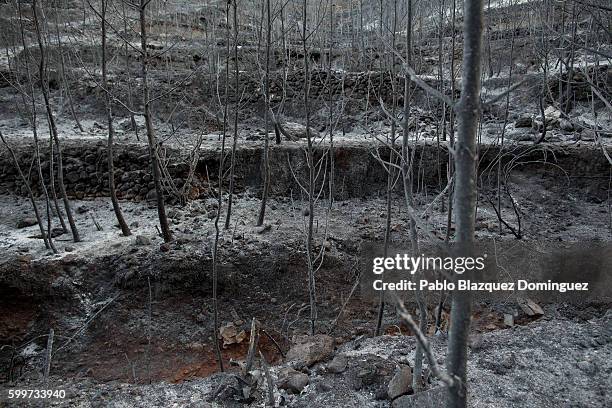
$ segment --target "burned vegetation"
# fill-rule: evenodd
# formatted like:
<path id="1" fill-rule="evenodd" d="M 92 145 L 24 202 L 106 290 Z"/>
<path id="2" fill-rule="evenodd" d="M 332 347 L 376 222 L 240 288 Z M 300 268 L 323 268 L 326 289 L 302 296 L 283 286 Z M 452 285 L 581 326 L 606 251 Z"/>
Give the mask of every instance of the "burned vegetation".
<path id="1" fill-rule="evenodd" d="M 106 0 L 0 0 L 0 405 L 118 406 L 461 407 L 612 406 L 612 296 L 608 274 L 612 259 L 612 157 L 612 8 L 603 0 L 438 0 L 431 2 L 412 0 L 238 0 L 218 1 Z M 588 292 L 520 290 L 494 293 L 451 289 L 366 293 L 372 269 L 366 254 L 375 247 L 377 257 L 392 257 L 400 250 L 417 257 L 434 247 L 469 255 L 481 254 L 484 243 L 500 280 L 588 282 Z M 483 277 L 461 272 L 461 278 L 475 282 Z"/>

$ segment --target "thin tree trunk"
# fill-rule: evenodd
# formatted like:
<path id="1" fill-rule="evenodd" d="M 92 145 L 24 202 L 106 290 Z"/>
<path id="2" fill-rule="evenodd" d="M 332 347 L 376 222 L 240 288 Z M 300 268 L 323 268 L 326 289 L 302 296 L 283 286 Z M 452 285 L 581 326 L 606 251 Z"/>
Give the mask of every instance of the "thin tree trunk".
<path id="1" fill-rule="evenodd" d="M 329 155 L 330 162 L 329 189 L 329 206 L 330 210 L 333 204 L 335 191 L 334 180 L 335 176 L 334 171 L 334 162 L 335 158 L 333 134 L 334 134 L 333 113 L 333 101 L 332 78 L 332 61 L 334 46 L 334 4 L 330 4 L 330 30 L 329 57 L 327 73 L 327 86 L 329 94 L 329 114 L 328 121 L 330 142 Z"/>
<path id="2" fill-rule="evenodd" d="M 302 40 L 304 59 L 305 80 L 304 81 L 304 102 L 307 142 L 308 177 L 309 176 L 308 191 L 309 210 L 306 243 L 306 247 L 308 274 L 310 311 L 310 334 L 314 336 L 317 317 L 316 298 L 316 284 L 314 274 L 313 247 L 315 185 L 315 175 L 314 150 L 312 136 L 310 130 L 310 58 L 307 45 L 307 32 L 306 28 L 307 24 L 307 0 L 303 0 L 302 7 L 302 17 L 303 21 L 302 32 Z"/>
<path id="3" fill-rule="evenodd" d="M 11 147 L 4 137 L 4 136 L 0 130 L 0 139 L 8 150 L 20 178 L 27 190 L 30 201 L 32 205 L 37 223 L 39 227 L 44 244 L 47 249 L 52 249 L 53 253 L 57 253 L 56 249 L 50 235 L 48 236 L 45 230 L 42 219 L 35 200 L 34 194 L 29 184 L 28 180 L 25 176 L 22 170 L 16 155 Z"/>
<path id="4" fill-rule="evenodd" d="M 269 140 L 270 99 L 269 85 L 270 63 L 271 33 L 272 26 L 271 23 L 271 17 L 270 0 L 265 0 L 266 20 L 266 47 L 264 88 L 265 105 L 266 109 L 265 114 L 265 134 L 263 154 L 263 167 L 264 177 L 261 204 L 256 226 L 261 226 L 264 222 L 268 195 L 270 183 Z"/>
<path id="5" fill-rule="evenodd" d="M 139 11 L 141 34 L 141 46 L 143 94 L 144 116 L 147 134 L 149 149 L 149 153 L 153 174 L 156 196 L 158 216 L 164 241 L 168 242 L 172 240 L 172 233 L 170 229 L 165 209 L 164 195 L 161 180 L 161 172 L 158 154 L 159 145 L 155 133 L 152 121 L 151 104 L 150 93 L 148 81 L 148 58 L 146 16 L 146 7 L 150 2 L 147 0 L 141 0 Z"/>
<path id="6" fill-rule="evenodd" d="M 387 176 L 386 197 L 386 210 L 385 231 L 383 256 L 387 257 L 389 249 L 391 236 L 392 206 L 392 191 L 395 177 L 394 166 L 389 165 Z M 390 80 L 392 84 L 391 132 L 387 141 L 391 147 L 389 150 L 389 162 L 394 163 L 396 159 L 394 153 L 394 149 L 396 138 L 396 118 L 397 98 L 395 90 L 395 54 L 392 54 L 390 62 Z M 385 302 L 385 295 L 384 291 L 379 291 L 379 306 L 375 334 L 378 337 L 381 333 L 384 314 Z M 394 0 L 394 13 L 393 18 L 392 41 L 391 47 L 394 51 L 396 47 L 396 33 L 397 13 L 397 0 Z M 380 16 L 382 20 L 382 1 L 381 6 Z"/>
<path id="7" fill-rule="evenodd" d="M 54 168 L 55 159 L 54 157 L 55 153 L 53 137 L 51 134 L 49 137 L 49 170 L 50 184 L 51 194 L 53 198 L 53 206 L 60 222 L 63 233 L 68 233 L 68 228 L 64 220 L 64 218 L 59 205 L 56 188 L 55 179 L 55 166 Z M 50 228 L 49 231 L 50 234 Z"/>
<path id="8" fill-rule="evenodd" d="M 456 222 L 457 228 L 455 241 L 462 256 L 470 256 L 474 249 L 474 231 L 477 188 L 476 183 L 476 139 L 478 128 L 480 104 L 483 17 L 483 0 L 464 0 L 464 29 L 462 88 L 461 97 L 457 106 L 458 122 L 458 137 L 455 150 L 456 175 L 455 196 Z M 470 291 L 456 291 L 453 295 L 448 352 L 448 373 L 458 381 L 449 389 L 447 407 L 466 408 L 468 401 L 467 388 L 467 345 L 472 313 L 472 296 Z M 472 274 L 468 271 L 461 278 L 470 279 Z"/>
<path id="9" fill-rule="evenodd" d="M 234 112 L 233 135 L 230 163 L 229 183 L 228 192 L 228 205 L 224 228 L 230 229 L 231 215 L 233 202 L 234 182 L 235 160 L 238 135 L 238 120 L 240 100 L 240 94 L 239 90 L 240 82 L 239 75 L 238 52 L 238 35 L 239 31 L 237 16 L 237 0 L 232 0 L 233 8 L 233 20 L 234 42 L 233 48 L 234 58 L 234 79 L 235 83 L 234 90 L 235 97 L 234 104 Z M 225 69 L 229 70 L 229 66 Z"/>
<path id="10" fill-rule="evenodd" d="M 65 67 L 64 54 L 59 27 L 59 22 L 58 18 L 59 12 L 55 11 L 55 15 L 56 35 L 60 57 L 59 61 L 60 65 L 60 70 L 62 81 L 64 85 L 64 88 L 68 98 L 69 108 L 72 115 L 77 125 L 78 129 L 82 132 L 84 132 L 84 130 L 75 110 L 71 90 L 66 78 Z"/>
<path id="11" fill-rule="evenodd" d="M 408 144 L 410 108 L 411 104 L 410 97 L 410 81 L 408 76 L 406 76 L 404 91 L 404 117 L 402 147 L 402 169 L 403 185 L 406 203 L 409 207 L 413 208 L 414 204 L 413 187 L 413 176 L 412 155 L 409 155 L 409 149 Z M 418 342 L 415 354 L 415 358 L 413 374 L 413 389 L 417 392 L 423 388 L 422 378 L 422 374 L 424 351 L 422 345 Z M 406 61 L 410 66 L 412 63 L 412 0 L 408 0 L 407 38 L 406 57 Z M 419 323 L 420 329 L 425 335 L 428 324 L 426 304 L 422 294 L 419 290 L 416 294 L 416 299 L 419 312 Z M 417 254 L 419 250 L 418 235 L 416 227 L 416 221 L 414 217 L 410 216 L 409 226 L 412 254 Z"/>
<path id="12" fill-rule="evenodd" d="M 68 199 L 63 178 L 63 165 L 62 152 L 59 138 L 54 116 L 51 105 L 46 70 L 46 55 L 44 47 L 41 28 L 38 13 L 38 2 L 35 0 L 32 3 L 32 8 L 35 27 L 38 44 L 40 52 L 40 58 L 39 69 L 42 92 L 45 104 L 50 134 L 54 141 L 58 156 L 58 182 L 64 206 L 72 234 L 74 242 L 79 242 L 81 239 L 72 213 L 70 201 Z"/>
<path id="13" fill-rule="evenodd" d="M 109 191 L 114 212 L 120 227 L 124 236 L 131 236 L 131 231 L 123 215 L 117 196 L 114 177 L 114 161 L 113 146 L 114 132 L 111 100 L 108 92 L 105 92 L 105 101 L 108 131 L 107 150 L 108 173 Z M 102 46 L 102 81 L 104 89 L 108 90 L 107 67 L 107 43 L 106 20 L 107 0 L 101 0 L 101 24 Z"/>
<path id="14" fill-rule="evenodd" d="M 29 49 L 26 45 L 22 10 L 21 3 L 18 3 L 18 7 L 20 30 L 20 35 L 21 43 L 25 52 L 25 66 L 27 81 L 30 91 L 29 96 L 24 89 L 21 93 L 22 100 L 25 108 L 28 112 L 34 140 L 37 169 L 40 185 L 45 198 L 47 222 L 47 233 L 45 234 L 43 229 L 43 237 L 47 237 L 51 249 L 56 252 L 51 235 L 52 223 L 52 219 L 51 202 L 46 184 L 43 176 L 40 152 L 40 145 L 38 137 L 37 114 L 34 85 L 29 66 L 31 59 L 31 55 Z M 50 153 L 50 163 L 52 163 L 52 150 Z M 50 177 L 53 177 L 53 172 L 51 169 Z M 64 223 L 63 225 L 64 231 L 67 231 Z M 28 107 L 28 104 L 31 104 L 31 111 Z M 63 221 L 60 213 L 60 220 Z"/>
<path id="15" fill-rule="evenodd" d="M 451 31 L 451 62 L 450 60 L 451 99 L 454 100 L 455 96 L 455 50 L 456 46 L 455 39 L 456 2 L 456 0 L 454 0 L 452 2 Z M 455 143 L 455 113 L 454 109 L 450 109 L 449 116 L 449 141 L 448 170 L 448 179 L 449 183 L 453 179 L 454 171 L 454 163 L 452 155 L 449 153 L 454 149 Z M 446 233 L 445 238 L 445 242 L 448 243 L 450 239 L 452 225 L 453 211 L 454 181 L 449 188 L 448 197 L 448 207 Z M 442 294 L 439 312 L 441 312 L 442 302 L 445 295 Z"/>
<path id="16" fill-rule="evenodd" d="M 131 109 L 133 105 L 132 88 L 132 78 L 130 66 L 130 55 L 129 46 L 126 42 L 124 49 L 125 49 L 125 67 L 127 78 L 127 99 L 128 105 Z M 128 19 L 125 6 L 125 2 L 123 1 L 121 2 L 122 10 L 122 15 L 124 32 L 128 33 Z M 140 140 L 139 135 L 138 125 L 135 118 L 134 114 L 130 111 L 130 121 L 131 127 L 135 132 L 136 137 L 138 141 Z"/>

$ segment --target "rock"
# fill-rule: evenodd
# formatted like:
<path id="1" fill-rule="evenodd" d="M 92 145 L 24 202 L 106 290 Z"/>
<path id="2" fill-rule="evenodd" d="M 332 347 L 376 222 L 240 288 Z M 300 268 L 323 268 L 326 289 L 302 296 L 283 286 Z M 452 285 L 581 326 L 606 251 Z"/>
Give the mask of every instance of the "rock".
<path id="1" fill-rule="evenodd" d="M 504 325 L 508 327 L 513 327 L 514 325 L 514 316 L 511 314 L 506 313 L 505 315 L 504 313 Z"/>
<path id="2" fill-rule="evenodd" d="M 548 106 L 544 111 L 544 115 L 546 119 L 547 122 L 553 123 L 557 123 L 562 115 L 560 110 L 559 110 L 553 106 Z"/>
<path id="3" fill-rule="evenodd" d="M 517 141 L 531 141 L 535 140 L 535 136 L 534 135 L 524 131 L 517 131 L 513 132 L 509 132 L 506 136 L 507 139 Z"/>
<path id="4" fill-rule="evenodd" d="M 524 128 L 531 127 L 532 125 L 533 119 L 531 115 L 527 114 L 522 114 L 515 122 L 514 126 L 516 127 L 514 128 Z"/>
<path id="5" fill-rule="evenodd" d="M 247 338 L 246 332 L 242 329 L 236 326 L 234 323 L 231 322 L 219 328 L 219 335 L 222 340 L 223 338 L 223 346 L 224 348 L 232 344 L 239 344 Z"/>
<path id="6" fill-rule="evenodd" d="M 529 316 L 540 316 L 544 315 L 543 309 L 536 303 L 532 300 L 528 298 L 517 298 L 517 302 L 523 311 Z"/>
<path id="7" fill-rule="evenodd" d="M 537 119 L 532 122 L 532 129 L 539 132 L 543 129 L 543 122 L 539 119 Z"/>
<path id="8" fill-rule="evenodd" d="M 267 231 L 271 229 L 271 225 L 269 224 L 265 224 L 260 226 L 255 227 L 255 229 L 256 233 L 261 234 L 262 234 Z"/>
<path id="9" fill-rule="evenodd" d="M 324 382 L 320 382 L 316 384 L 317 387 L 317 391 L 322 392 L 328 392 L 333 390 L 333 387 L 329 384 Z"/>
<path id="10" fill-rule="evenodd" d="M 409 366 L 401 365 L 396 371 L 389 384 L 387 390 L 387 394 L 389 399 L 393 400 L 400 396 L 412 393 L 413 392 L 412 385 L 412 370 Z"/>
<path id="11" fill-rule="evenodd" d="M 38 223 L 35 217 L 25 217 L 18 220 L 16 226 L 19 230 L 20 229 L 36 225 Z"/>
<path id="12" fill-rule="evenodd" d="M 145 199 L 148 201 L 152 201 L 157 199 L 157 194 L 155 189 L 151 189 L 146 195 Z"/>
<path id="13" fill-rule="evenodd" d="M 575 130 L 575 128 L 573 124 L 568 120 L 564 119 L 561 119 L 559 125 L 560 129 L 566 131 L 570 132 Z"/>
<path id="14" fill-rule="evenodd" d="M 218 208 L 219 204 L 217 199 L 213 198 L 207 198 L 204 203 L 205 207 L 207 211 L 215 210 Z"/>
<path id="15" fill-rule="evenodd" d="M 338 374 L 343 372 L 347 369 L 348 360 L 346 356 L 340 355 L 336 355 L 333 359 L 327 366 L 327 370 L 329 373 Z"/>
<path id="16" fill-rule="evenodd" d="M 51 237 L 54 238 L 55 238 L 64 234 L 65 232 L 63 228 L 61 227 L 56 227 L 51 230 Z"/>
<path id="17" fill-rule="evenodd" d="M 333 353 L 334 347 L 334 342 L 333 338 L 327 335 L 317 335 L 313 336 L 294 336 L 293 340 L 295 344 L 291 347 L 286 357 L 288 361 L 309 366 L 326 359 Z"/>
<path id="18" fill-rule="evenodd" d="M 171 247 L 169 243 L 168 243 L 165 242 L 160 245 L 160 251 L 162 252 L 166 252 L 170 251 Z"/>
<path id="19" fill-rule="evenodd" d="M 208 401 L 226 402 L 242 400 L 243 395 L 241 382 L 236 375 L 225 373 L 218 373 L 212 380 L 214 391 L 208 398 Z"/>
<path id="20" fill-rule="evenodd" d="M 65 249 L 66 252 L 72 252 L 76 249 L 72 246 L 66 246 Z"/>
<path id="21" fill-rule="evenodd" d="M 401 396 L 393 401 L 392 408 L 436 408 L 446 406 L 446 391 L 445 387 L 437 387 L 412 395 L 407 395 Z"/>
<path id="22" fill-rule="evenodd" d="M 279 372 L 278 388 L 286 390 L 291 393 L 298 394 L 308 385 L 310 381 L 309 377 L 305 374 L 298 371 L 290 367 L 284 367 Z"/>
<path id="23" fill-rule="evenodd" d="M 151 242 L 150 238 L 147 237 L 142 235 L 137 235 L 136 238 L 135 243 L 136 241 L 136 245 L 143 246 L 147 246 L 151 244 Z"/>
<path id="24" fill-rule="evenodd" d="M 79 174 L 75 172 L 70 172 L 65 175 L 65 177 L 66 181 L 71 184 L 72 184 L 76 183 L 79 179 Z"/>
<path id="25" fill-rule="evenodd" d="M 504 354 L 496 356 L 490 359 L 487 363 L 487 368 L 497 375 L 503 376 L 507 375 L 514 370 L 517 366 L 517 360 L 515 354 L 511 352 L 510 354 Z"/>
<path id="26" fill-rule="evenodd" d="M 292 122 L 287 122 L 279 126 L 281 133 L 289 140 L 295 141 L 301 139 L 306 139 L 307 137 L 306 126 L 298 123 Z M 310 134 L 312 138 L 320 138 L 321 136 L 317 130 L 310 128 Z"/>
<path id="27" fill-rule="evenodd" d="M 482 334 L 478 333 L 473 333 L 469 335 L 468 340 L 468 345 L 471 350 L 475 352 L 480 350 L 482 349 L 484 344 L 484 340 Z M 497 329 L 497 325 L 493 325 L 493 327 L 488 329 L 493 330 Z"/>
<path id="28" fill-rule="evenodd" d="M 353 384 L 355 390 L 359 390 L 368 387 L 375 386 L 381 379 L 378 372 L 377 367 L 374 366 L 360 367 L 354 375 Z"/>
<path id="29" fill-rule="evenodd" d="M 580 140 L 587 141 L 595 141 L 596 139 L 596 135 L 594 131 L 590 129 L 586 129 L 582 131 L 580 135 Z"/>
<path id="30" fill-rule="evenodd" d="M 134 131 L 137 129 L 143 129 L 145 128 L 145 124 L 143 119 L 139 117 L 135 117 L 134 120 L 135 124 L 134 122 L 133 124 L 131 118 L 126 118 L 118 122 L 118 128 L 124 131 Z"/>

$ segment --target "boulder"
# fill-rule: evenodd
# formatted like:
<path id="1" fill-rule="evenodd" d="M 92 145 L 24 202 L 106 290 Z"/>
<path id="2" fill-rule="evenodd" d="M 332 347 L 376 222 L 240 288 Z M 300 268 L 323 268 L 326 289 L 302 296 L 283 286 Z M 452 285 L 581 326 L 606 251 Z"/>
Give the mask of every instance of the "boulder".
<path id="1" fill-rule="evenodd" d="M 65 178 L 68 183 L 73 184 L 79 181 L 80 174 L 75 171 L 74 172 L 70 172 L 65 175 Z"/>
<path id="2" fill-rule="evenodd" d="M 155 189 L 153 189 L 147 192 L 145 199 L 148 201 L 152 201 L 157 199 L 157 194 Z"/>
<path id="3" fill-rule="evenodd" d="M 392 408 L 438 408 L 446 405 L 446 387 L 437 387 L 412 395 L 407 395 L 401 396 L 393 401 Z"/>
<path id="4" fill-rule="evenodd" d="M 389 399 L 393 400 L 398 397 L 404 395 L 413 393 L 412 384 L 412 370 L 409 366 L 401 365 L 396 371 L 390 382 L 388 386 L 387 393 Z"/>
<path id="5" fill-rule="evenodd" d="M 308 385 L 310 381 L 309 377 L 305 374 L 298 371 L 290 367 L 286 367 L 279 370 L 278 388 L 287 390 L 289 392 L 294 394 L 298 394 Z"/>
<path id="6" fill-rule="evenodd" d="M 36 218 L 32 217 L 25 217 L 18 220 L 16 226 L 19 230 L 20 229 L 36 225 L 38 223 L 37 222 Z"/>
<path id="7" fill-rule="evenodd" d="M 596 139 L 596 134 L 593 130 L 589 129 L 586 129 L 582 131 L 580 135 L 580 140 L 587 141 L 595 141 Z"/>
<path id="8" fill-rule="evenodd" d="M 281 125 L 279 122 L 278 127 L 281 133 L 288 139 L 294 141 L 307 138 L 307 130 L 306 126 L 298 123 L 292 122 L 287 122 Z M 320 138 L 321 136 L 317 130 L 310 128 L 310 134 L 312 138 Z"/>
<path id="9" fill-rule="evenodd" d="M 143 246 L 147 246 L 151 244 L 151 240 L 147 237 L 142 235 L 137 235 L 135 241 L 136 245 Z"/>
<path id="10" fill-rule="evenodd" d="M 132 122 L 131 118 L 127 118 L 123 119 L 118 122 L 118 128 L 124 131 L 134 131 L 138 129 L 144 129 L 145 127 L 144 119 L 143 119 L 139 117 L 135 117 L 134 120 L 135 123 Z"/>
<path id="11" fill-rule="evenodd" d="M 575 127 L 569 120 L 563 119 L 559 121 L 559 126 L 561 130 L 571 132 L 575 130 Z"/>
<path id="12" fill-rule="evenodd" d="M 311 366 L 330 357 L 334 350 L 334 341 L 332 337 L 327 335 L 317 335 L 313 336 L 295 336 L 293 340 L 295 344 L 290 349 L 286 357 L 288 361 L 307 366 Z"/>
<path id="13" fill-rule="evenodd" d="M 561 111 L 556 108 L 552 106 L 550 106 L 545 109 L 544 113 L 547 123 L 553 124 L 557 124 L 559 121 L 562 115 Z"/>
<path id="14" fill-rule="evenodd" d="M 514 128 L 522 128 L 531 127 L 532 125 L 533 119 L 531 115 L 527 114 L 522 114 L 515 122 L 514 126 L 516 127 Z"/>
<path id="15" fill-rule="evenodd" d="M 333 359 L 327 366 L 327 371 L 330 373 L 334 374 L 338 374 L 344 372 L 347 368 L 348 361 L 347 357 L 346 357 L 342 355 L 338 355 L 333 358 Z"/>
<path id="16" fill-rule="evenodd" d="M 211 382 L 214 390 L 207 398 L 208 402 L 213 401 L 220 403 L 224 406 L 228 403 L 239 401 L 243 398 L 243 385 L 236 375 L 228 373 L 218 373 L 211 378 Z"/>

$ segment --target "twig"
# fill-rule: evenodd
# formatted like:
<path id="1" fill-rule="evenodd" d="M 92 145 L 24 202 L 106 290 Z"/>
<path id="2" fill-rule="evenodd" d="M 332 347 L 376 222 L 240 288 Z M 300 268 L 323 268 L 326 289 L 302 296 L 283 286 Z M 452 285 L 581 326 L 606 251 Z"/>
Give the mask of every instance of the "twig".
<path id="1" fill-rule="evenodd" d="M 54 337 L 54 329 L 50 328 L 48 337 L 47 342 L 47 347 L 45 357 L 45 362 L 43 374 L 43 383 L 46 385 L 48 381 L 50 370 L 52 357 L 52 353 Z"/>
<path id="2" fill-rule="evenodd" d="M 283 358 L 286 356 L 282 349 L 278 343 L 266 330 L 262 328 L 261 331 L 268 339 L 272 341 L 272 342 L 275 346 Z"/>
<path id="3" fill-rule="evenodd" d="M 458 379 L 452 377 L 440 368 L 434 356 L 429 342 L 419 327 L 413 319 L 411 314 L 407 310 L 403 303 L 395 293 L 391 294 L 394 296 L 399 309 L 400 316 L 406 323 L 415 335 L 416 339 L 420 343 L 427 358 L 432 374 L 443 382 L 449 387 L 453 387 L 455 383 Z"/>
<path id="4" fill-rule="evenodd" d="M 90 213 L 90 216 L 98 232 L 99 231 L 103 231 L 103 227 L 100 224 L 96 219 L 93 214 L 94 213 Z"/>
<path id="5" fill-rule="evenodd" d="M 90 318 L 86 321 L 84 325 L 75 332 L 72 336 L 67 339 L 65 343 L 56 350 L 56 353 L 64 348 L 89 326 L 90 323 L 103 311 L 111 304 L 121 296 L 119 293 L 118 295 L 111 299 L 102 307 Z"/>
<path id="6" fill-rule="evenodd" d="M 348 297 L 347 298 L 344 302 L 337 316 L 334 320 L 331 325 L 331 327 L 328 332 L 328 334 L 332 334 L 335 329 L 336 326 L 339 319 L 342 315 L 347 305 L 355 291 L 359 285 L 360 281 L 360 276 L 358 276 L 358 277 L 350 292 Z"/>

